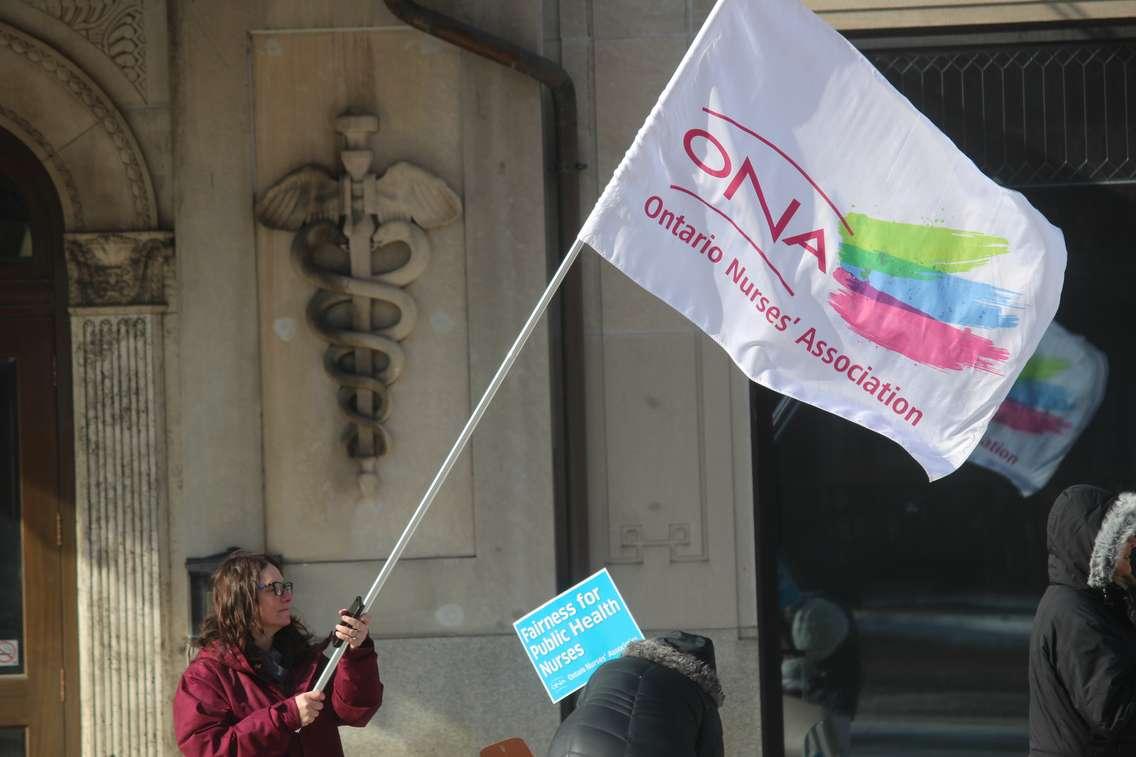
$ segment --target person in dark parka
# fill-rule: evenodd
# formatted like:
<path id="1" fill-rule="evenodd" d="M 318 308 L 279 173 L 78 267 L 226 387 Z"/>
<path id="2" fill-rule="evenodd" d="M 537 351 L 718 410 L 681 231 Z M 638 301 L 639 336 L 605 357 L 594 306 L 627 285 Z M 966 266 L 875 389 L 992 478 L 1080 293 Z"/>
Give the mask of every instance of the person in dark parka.
<path id="1" fill-rule="evenodd" d="M 724 751 L 721 722 L 718 709 L 724 698 L 717 675 L 712 640 L 683 632 L 673 632 L 649 640 L 630 642 L 622 657 L 606 662 L 593 675 L 579 697 L 575 711 L 560 725 L 547 753 L 548 757 L 723 757 Z"/>
<path id="2" fill-rule="evenodd" d="M 1116 757 L 1136 755 L 1136 605 L 1132 591 L 1136 584 L 1128 558 L 1136 540 L 1136 494 L 1127 493 L 1117 496 L 1091 485 L 1072 486 L 1059 495 L 1050 513 L 1047 526 L 1049 584 L 1039 604 L 1032 630 L 1029 661 L 1030 701 L 1030 757 Z"/>

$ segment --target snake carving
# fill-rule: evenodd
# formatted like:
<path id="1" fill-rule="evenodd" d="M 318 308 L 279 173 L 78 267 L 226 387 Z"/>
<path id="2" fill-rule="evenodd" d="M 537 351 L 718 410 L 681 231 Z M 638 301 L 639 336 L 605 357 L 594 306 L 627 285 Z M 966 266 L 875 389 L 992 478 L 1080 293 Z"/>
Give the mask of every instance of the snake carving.
<path id="1" fill-rule="evenodd" d="M 441 179 L 410 163 L 397 162 L 380 176 L 370 171 L 374 153 L 366 147 L 369 135 L 378 131 L 377 116 L 347 114 L 336 119 L 336 129 L 346 140 L 340 157 L 346 173 L 339 178 L 319 165 L 306 165 L 287 174 L 268 189 L 256 204 L 257 219 L 268 228 L 295 231 L 290 256 L 299 273 L 318 288 L 306 307 L 306 320 L 328 345 L 323 360 L 325 370 L 338 386 L 338 403 L 349 425 L 344 435 L 349 455 L 359 462 L 359 483 L 364 494 L 374 494 L 377 484 L 376 460 L 387 452 L 392 441 L 383 425 L 391 410 L 389 388 L 404 371 L 406 359 L 401 343 L 414 329 L 417 319 L 417 305 L 405 288 L 422 275 L 430 264 L 431 248 L 427 231 L 456 221 L 463 211 L 460 199 Z"/>

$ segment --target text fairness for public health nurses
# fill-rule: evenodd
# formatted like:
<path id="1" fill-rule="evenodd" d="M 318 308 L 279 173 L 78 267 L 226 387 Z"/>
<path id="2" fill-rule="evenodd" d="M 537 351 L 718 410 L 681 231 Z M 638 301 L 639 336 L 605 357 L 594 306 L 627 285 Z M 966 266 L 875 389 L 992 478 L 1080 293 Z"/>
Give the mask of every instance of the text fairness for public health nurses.
<path id="1" fill-rule="evenodd" d="M 518 629 L 522 637 L 528 644 L 529 652 L 535 657 L 546 655 L 567 644 L 575 637 L 592 628 L 620 611 L 621 607 L 617 599 L 609 599 L 599 604 L 600 588 L 578 593 L 575 600 L 555 609 L 548 615 Z M 554 658 L 539 663 L 541 672 L 547 674 L 558 670 L 564 665 L 584 656 L 585 652 L 582 646 L 577 643 L 563 651 Z"/>

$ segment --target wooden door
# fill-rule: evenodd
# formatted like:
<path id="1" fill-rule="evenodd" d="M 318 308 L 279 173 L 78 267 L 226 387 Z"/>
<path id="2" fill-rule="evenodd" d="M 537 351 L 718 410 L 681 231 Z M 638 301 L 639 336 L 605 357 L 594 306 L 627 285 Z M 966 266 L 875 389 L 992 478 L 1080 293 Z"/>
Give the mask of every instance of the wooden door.
<path id="1" fill-rule="evenodd" d="M 28 149 L 0 129 L 0 757 L 56 757 L 77 752 L 75 669 L 74 527 L 70 491 L 70 445 L 61 443 L 68 426 L 59 422 L 70 406 L 60 401 L 66 385 L 65 340 L 59 255 L 63 235 L 58 202 L 46 173 Z"/>
<path id="2" fill-rule="evenodd" d="M 0 677 L 0 728 L 11 729 L 0 743 L 26 741 L 27 755 L 54 755 L 63 754 L 63 618 L 61 614 L 61 534 L 57 533 L 60 516 L 58 489 L 58 449 L 55 392 L 52 380 L 53 324 L 50 317 L 0 321 L 0 501 Z M 0 754 L 24 754 L 20 749 L 0 747 Z M 26 729 L 21 740 L 17 729 Z"/>

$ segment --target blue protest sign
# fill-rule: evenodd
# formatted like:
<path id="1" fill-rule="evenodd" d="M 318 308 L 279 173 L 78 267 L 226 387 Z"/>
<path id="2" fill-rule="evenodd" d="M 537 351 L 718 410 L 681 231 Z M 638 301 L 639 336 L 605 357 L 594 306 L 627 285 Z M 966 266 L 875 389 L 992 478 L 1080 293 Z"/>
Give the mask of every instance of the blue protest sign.
<path id="1" fill-rule="evenodd" d="M 557 702 L 585 685 L 596 669 L 606 661 L 620 656 L 627 642 L 644 638 L 606 568 L 604 568 L 514 622 L 514 628 L 523 645 L 530 660 L 552 702 Z"/>

